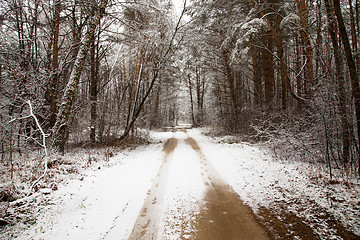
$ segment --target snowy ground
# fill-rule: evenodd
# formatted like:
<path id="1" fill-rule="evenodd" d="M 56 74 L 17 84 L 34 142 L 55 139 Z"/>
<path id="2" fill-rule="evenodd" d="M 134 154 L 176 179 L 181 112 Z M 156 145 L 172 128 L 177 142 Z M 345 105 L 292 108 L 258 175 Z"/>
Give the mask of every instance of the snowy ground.
<path id="1" fill-rule="evenodd" d="M 310 163 L 298 162 L 291 163 L 278 161 L 272 157 L 269 150 L 264 147 L 242 143 L 228 144 L 222 139 L 213 139 L 213 143 L 223 143 L 221 144 L 207 144 L 205 139 L 199 134 L 197 137 L 204 152 L 225 181 L 237 192 L 243 201 L 248 205 L 260 216 L 263 207 L 270 210 L 290 230 L 289 236 L 296 239 L 296 232 L 291 233 L 293 225 L 285 215 L 291 214 L 296 217 L 307 226 L 311 227 L 314 236 L 319 239 L 356 239 L 360 238 L 349 234 L 342 226 L 360 236 L 360 185 L 357 179 L 343 179 L 340 172 L 335 176 L 336 181 L 331 182 L 325 166 L 321 165 L 316 166 Z"/>
<path id="2" fill-rule="evenodd" d="M 51 194 L 42 196 L 36 225 L 26 230 L 20 229 L 21 226 L 15 226 L 12 231 L 18 239 L 137 239 L 137 233 L 145 240 L 149 235 L 156 239 L 190 239 L 196 231 L 196 217 L 204 206 L 204 195 L 211 179 L 203 174 L 210 171 L 231 187 L 249 207 L 250 206 L 267 228 L 274 233 L 273 237 L 283 239 L 297 239 L 301 232 L 298 228 L 299 223 L 311 228 L 311 235 L 319 239 L 341 239 L 339 229 L 343 226 L 360 236 L 360 185 L 355 181 L 341 179 L 335 184 L 330 184 L 325 171 L 321 167 L 303 163 L 281 163 L 272 158 L 270 152 L 263 147 L 242 143 L 228 144 L 224 138 L 206 138 L 199 130 L 193 129 L 186 132 L 152 132 L 151 137 L 156 143 L 130 151 L 121 152 L 110 160 L 112 164 L 99 170 L 92 168 L 84 174 L 62 186 Z M 170 137 L 177 140 L 175 149 L 167 153 L 162 151 L 163 145 Z M 201 150 L 194 152 L 194 147 L 186 142 L 189 137 L 195 139 Z M 204 171 L 201 158 L 206 159 L 210 166 Z M 286 232 L 277 231 L 280 225 L 285 226 Z M 290 215 L 293 222 L 288 222 Z M 276 216 L 273 220 L 270 216 Z"/>

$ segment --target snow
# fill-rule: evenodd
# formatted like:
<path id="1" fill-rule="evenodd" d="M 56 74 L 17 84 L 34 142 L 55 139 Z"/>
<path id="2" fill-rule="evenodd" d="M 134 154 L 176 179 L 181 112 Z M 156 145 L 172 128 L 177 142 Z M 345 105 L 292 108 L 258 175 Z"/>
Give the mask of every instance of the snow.
<path id="1" fill-rule="evenodd" d="M 160 233 L 157 239 L 179 239 L 187 234 L 195 231 L 190 224 L 183 230 L 183 223 L 190 223 L 195 215 L 200 211 L 202 198 L 206 188 L 204 178 L 200 173 L 201 171 L 201 167 L 198 154 L 188 145 L 186 145 L 184 141 L 180 141 L 171 158 L 172 163 L 170 171 L 170 176 L 168 180 L 165 200 L 163 212 L 163 220 L 160 225 L 160 229 L 164 229 L 164 232 Z M 184 139 L 185 135 L 178 135 L 179 139 Z"/>
<path id="2" fill-rule="evenodd" d="M 269 28 L 265 20 L 263 19 L 255 18 L 245 23 L 241 26 L 240 37 L 244 39 L 246 39 L 253 35 L 255 35 L 264 31 L 268 31 L 269 29 Z"/>
<path id="3" fill-rule="evenodd" d="M 151 223 L 149 227 L 156 233 L 156 239 L 186 239 L 196 231 L 193 222 L 203 205 L 203 197 L 209 180 L 201 172 L 201 158 L 205 158 L 210 165 L 211 175 L 217 175 L 233 189 L 247 205 L 257 212 L 260 207 L 276 210 L 281 203 L 288 211 L 305 220 L 312 228 L 317 235 L 327 238 L 337 239 L 336 230 L 316 216 L 320 213 L 312 211 L 316 207 L 331 214 L 345 226 L 360 235 L 360 225 L 358 208 L 360 187 L 355 181 L 350 189 L 340 184 L 334 185 L 327 184 L 326 169 L 307 163 L 291 163 L 276 161 L 266 147 L 244 143 L 229 144 L 223 139 L 205 137 L 198 128 L 185 131 L 151 132 L 150 136 L 154 143 L 131 151 L 121 152 L 111 159 L 112 164 L 99 170 L 89 169 L 84 178 L 71 180 L 67 185 L 59 186 L 59 190 L 46 195 L 42 213 L 38 215 L 37 223 L 30 229 L 19 235 L 17 239 L 127 239 L 131 236 L 135 223 L 145 216 Z M 162 143 L 171 138 L 177 138 L 178 142 L 175 150 L 167 155 L 162 150 Z M 185 141 L 189 137 L 194 138 L 200 147 L 201 151 L 196 151 Z"/>
<path id="4" fill-rule="evenodd" d="M 87 175 L 83 180 L 74 180 L 62 187 L 54 193 L 53 199 L 46 215 L 39 219 L 35 227 L 18 238 L 21 239 L 115 239 L 126 239 L 131 232 L 132 228 L 137 216 L 135 213 L 140 211 L 147 192 L 150 187 L 160 165 L 161 161 L 161 156 L 160 145 L 151 145 L 149 147 L 132 152 L 128 155 L 126 154 L 120 154 L 111 160 L 119 164 L 109 168 L 104 168 L 96 172 L 90 170 Z"/>
<path id="5" fill-rule="evenodd" d="M 315 233 L 326 238 L 337 232 L 318 218 L 319 212 L 313 210 L 317 208 L 321 208 L 321 215 L 325 211 L 331 214 L 345 226 L 360 236 L 360 217 L 358 204 L 360 203 L 360 186 L 357 181 L 353 181 L 353 188 L 347 188 L 340 184 L 336 185 L 328 184 L 329 180 L 325 176 L 327 173 L 320 164 L 317 166 L 313 164 L 301 162 L 280 162 L 273 159 L 269 150 L 263 147 L 244 143 L 223 144 L 211 144 L 196 130 L 193 137 L 199 140 L 199 145 L 205 153 L 206 158 L 210 161 L 226 183 L 230 185 L 246 204 L 250 206 L 255 212 L 261 207 L 265 207 L 269 209 L 278 207 L 273 203 L 284 203 L 288 211 L 304 219 L 308 219 Z"/>

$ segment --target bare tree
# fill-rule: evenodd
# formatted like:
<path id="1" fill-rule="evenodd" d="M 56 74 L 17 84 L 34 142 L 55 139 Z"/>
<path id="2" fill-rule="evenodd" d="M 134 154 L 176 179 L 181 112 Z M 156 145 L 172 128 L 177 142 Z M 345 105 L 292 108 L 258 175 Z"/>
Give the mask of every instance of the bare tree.
<path id="1" fill-rule="evenodd" d="M 58 147 L 61 152 L 64 152 L 65 148 L 65 144 L 67 139 L 67 130 L 72 107 L 82 71 L 88 51 L 95 35 L 96 30 L 100 23 L 102 16 L 103 18 L 108 1 L 106 0 L 102 0 L 97 8 L 96 14 L 92 16 L 88 24 L 88 28 L 84 38 L 84 42 L 80 49 L 79 53 L 76 60 L 71 74 L 70 79 L 66 87 L 55 125 L 54 126 L 53 131 L 54 145 Z"/>

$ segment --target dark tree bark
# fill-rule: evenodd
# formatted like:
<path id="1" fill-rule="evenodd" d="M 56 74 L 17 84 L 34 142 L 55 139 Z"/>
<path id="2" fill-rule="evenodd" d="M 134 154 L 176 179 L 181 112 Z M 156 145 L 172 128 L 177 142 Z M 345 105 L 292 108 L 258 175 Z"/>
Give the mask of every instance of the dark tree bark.
<path id="1" fill-rule="evenodd" d="M 355 14 L 354 12 L 352 0 L 347 0 L 349 1 L 350 19 L 351 39 L 352 37 L 352 47 L 354 55 L 355 61 L 358 61 L 358 39 L 357 41 L 358 37 L 357 35 L 356 28 Z"/>
<path id="2" fill-rule="evenodd" d="M 295 38 L 296 38 L 295 41 L 296 46 L 295 47 L 296 65 L 295 63 L 296 77 L 296 83 L 297 93 L 300 97 L 302 95 L 303 89 L 301 77 L 300 78 L 301 72 L 301 59 L 300 46 L 298 34 L 297 34 Z"/>
<path id="3" fill-rule="evenodd" d="M 189 92 L 190 98 L 191 114 L 192 123 L 195 127 L 195 122 L 194 107 L 194 103 L 193 98 L 192 87 L 191 76 L 189 73 L 188 78 L 188 82 Z"/>
<path id="4" fill-rule="evenodd" d="M 228 53 L 227 53 L 223 51 L 222 53 L 223 57 L 223 62 L 225 70 L 227 86 L 230 92 L 230 97 L 231 103 L 230 101 L 231 107 L 231 113 L 232 119 L 231 123 L 234 131 L 238 129 L 238 113 L 237 96 L 234 83 L 235 81 L 232 68 L 231 69 Z"/>
<path id="5" fill-rule="evenodd" d="M 288 75 L 288 71 L 285 60 L 284 54 L 284 50 L 281 31 L 278 29 L 274 29 L 280 26 L 280 23 L 283 17 L 280 14 L 278 17 L 274 27 L 268 19 L 266 18 L 264 13 L 259 7 L 255 0 L 250 0 L 253 2 L 257 9 L 260 15 L 265 21 L 270 30 L 271 35 L 273 36 L 277 51 L 278 57 L 279 63 L 280 61 L 281 83 L 281 98 L 282 110 L 286 110 L 288 102 L 287 101 L 287 92 L 289 92 L 293 98 L 297 100 L 299 103 L 303 103 L 304 99 L 300 97 L 293 91 L 290 80 Z"/>
<path id="6" fill-rule="evenodd" d="M 258 48 L 254 45 L 254 41 L 252 37 L 251 40 L 251 44 L 250 49 L 251 47 L 252 63 L 253 74 L 254 90 L 254 104 L 261 107 L 262 99 L 262 81 L 260 69 L 260 61 L 259 52 Z"/>
<path id="7" fill-rule="evenodd" d="M 305 0 L 296 0 L 297 6 L 299 12 L 300 18 L 301 29 L 300 33 L 304 44 L 305 46 L 306 64 L 308 72 L 307 74 L 309 83 L 312 84 L 314 83 L 314 79 L 313 58 L 313 51 L 308 34 L 308 15 Z"/>
<path id="8" fill-rule="evenodd" d="M 329 24 L 329 28 L 328 29 L 333 47 L 333 51 L 335 60 L 335 76 L 336 74 L 338 88 L 337 88 L 339 100 L 338 105 L 338 109 L 340 113 L 341 124 L 342 134 L 342 145 L 343 163 L 345 164 L 349 161 L 350 147 L 350 137 L 349 128 L 350 126 L 347 117 L 347 109 L 348 107 L 346 103 L 346 91 L 345 93 L 346 86 L 345 81 L 344 66 L 342 58 L 340 49 L 338 45 L 338 40 L 336 35 L 334 31 L 335 27 L 333 13 L 332 13 L 330 5 L 328 1 L 325 1 L 326 12 Z"/>
<path id="9" fill-rule="evenodd" d="M 340 1 L 339 0 L 335 0 L 333 1 L 334 5 L 334 10 L 337 20 L 338 24 L 339 32 L 344 48 L 346 59 L 350 74 L 350 77 L 352 89 L 352 93 L 354 101 L 355 111 L 356 115 L 357 129 L 357 133 L 358 141 L 360 138 L 360 90 L 359 83 L 358 74 L 352 52 L 347 32 L 341 11 Z M 360 161 L 359 159 L 359 163 L 360 165 Z M 360 172 L 360 167 L 359 170 Z"/>
<path id="10" fill-rule="evenodd" d="M 201 69 L 198 67 L 195 68 L 196 78 L 196 91 L 197 109 L 196 122 L 196 126 L 201 126 L 203 123 L 203 115 L 204 97 L 205 83 L 204 78 L 202 75 Z"/>
<path id="11" fill-rule="evenodd" d="M 273 50 L 273 40 L 270 34 L 265 34 L 264 39 L 263 37 L 265 47 L 267 47 L 262 49 L 263 68 L 264 75 L 265 89 L 265 98 L 266 104 L 268 109 L 271 110 L 273 109 L 273 103 L 275 86 L 274 69 Z"/>
<path id="12" fill-rule="evenodd" d="M 90 140 L 93 144 L 94 143 L 96 142 L 96 138 L 97 108 L 97 104 L 98 84 L 98 80 L 97 67 L 98 63 L 96 55 L 96 50 L 95 37 L 91 39 L 90 48 L 90 84 L 89 86 L 90 100 Z"/>

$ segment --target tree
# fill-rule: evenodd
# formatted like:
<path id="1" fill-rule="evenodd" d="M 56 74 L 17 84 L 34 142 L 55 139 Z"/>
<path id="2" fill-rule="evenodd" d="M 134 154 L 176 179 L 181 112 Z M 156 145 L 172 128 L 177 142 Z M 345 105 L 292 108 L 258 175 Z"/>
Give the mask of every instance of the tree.
<path id="1" fill-rule="evenodd" d="M 84 38 L 84 42 L 80 49 L 70 76 L 70 79 L 66 87 L 64 94 L 55 125 L 54 126 L 53 131 L 54 145 L 59 148 L 60 152 L 64 152 L 65 148 L 65 144 L 67 139 L 67 130 L 72 106 L 78 86 L 80 78 L 82 72 L 86 57 L 90 47 L 92 41 L 95 36 L 95 32 L 100 23 L 102 16 L 103 18 L 108 1 L 106 0 L 101 0 L 99 6 L 96 8 L 98 9 L 95 15 L 92 15 L 90 21 L 89 19 L 88 28 Z"/>
<path id="2" fill-rule="evenodd" d="M 124 139 L 129 133 L 135 123 L 143 108 L 159 76 L 161 71 L 168 61 L 168 57 L 173 49 L 175 37 L 179 30 L 182 18 L 185 12 L 186 1 L 184 1 L 183 9 L 171 35 L 169 35 L 167 41 L 161 50 L 160 54 L 153 64 L 152 75 L 148 87 L 144 90 L 144 94 L 141 98 L 135 97 L 138 101 L 138 105 L 133 109 L 131 116 L 127 122 L 125 129 L 121 135 L 120 140 Z M 160 31 L 160 38 L 163 38 L 165 36 Z"/>
<path id="3" fill-rule="evenodd" d="M 89 98 L 90 102 L 90 120 L 90 141 L 93 143 L 97 142 L 96 141 L 96 137 L 97 115 L 97 106 L 98 84 L 98 58 L 96 54 L 96 36 L 94 36 L 91 41 L 90 46 L 90 63 L 91 67 L 90 78 L 89 90 L 90 96 Z"/>
<path id="4" fill-rule="evenodd" d="M 308 72 L 308 80 L 310 84 L 314 84 L 314 79 L 313 58 L 313 49 L 310 42 L 308 30 L 308 14 L 305 0 L 296 0 L 296 4 L 299 12 L 301 26 L 300 35 L 301 33 L 302 40 L 305 46 L 305 50 L 306 60 L 307 58 L 306 64 Z"/>
<path id="5" fill-rule="evenodd" d="M 56 120 L 57 110 L 58 110 L 57 106 L 57 102 L 60 89 L 60 81 L 59 58 L 59 54 L 60 48 L 59 44 L 60 32 L 60 15 L 63 8 L 60 0 L 55 0 L 52 7 L 53 11 L 53 18 L 48 20 L 50 22 L 50 26 L 52 35 L 51 44 L 51 55 L 49 52 L 49 62 L 51 62 L 50 72 L 50 77 L 48 87 L 45 96 L 46 100 L 46 104 L 49 105 L 50 111 L 50 117 L 49 124 L 48 128 L 51 129 L 54 125 Z"/>
<path id="6" fill-rule="evenodd" d="M 337 19 L 339 32 L 344 48 L 347 63 L 349 70 L 352 89 L 352 93 L 354 101 L 356 117 L 357 127 L 357 136 L 359 140 L 360 138 L 360 90 L 358 74 L 354 58 L 353 57 L 352 51 L 347 33 L 347 32 L 344 21 L 342 16 L 340 4 L 339 0 L 333 0 L 334 7 L 334 11 Z M 360 157 L 359 159 L 359 164 L 360 166 Z M 359 171 L 360 171 L 360 167 L 359 166 Z"/>
<path id="7" fill-rule="evenodd" d="M 338 106 L 340 114 L 342 134 L 342 142 L 343 146 L 342 148 L 343 162 L 344 164 L 348 163 L 350 152 L 350 126 L 348 120 L 348 112 L 347 107 L 348 109 L 346 98 L 346 91 L 345 93 L 346 86 L 345 75 L 343 70 L 344 68 L 343 59 L 342 61 L 341 52 L 338 43 L 338 39 L 335 33 L 335 19 L 328 0 L 325 4 L 326 8 L 326 12 L 329 24 L 329 31 L 333 48 L 335 63 L 335 74 L 337 79 L 338 89 L 337 87 L 338 92 L 339 100 Z"/>

